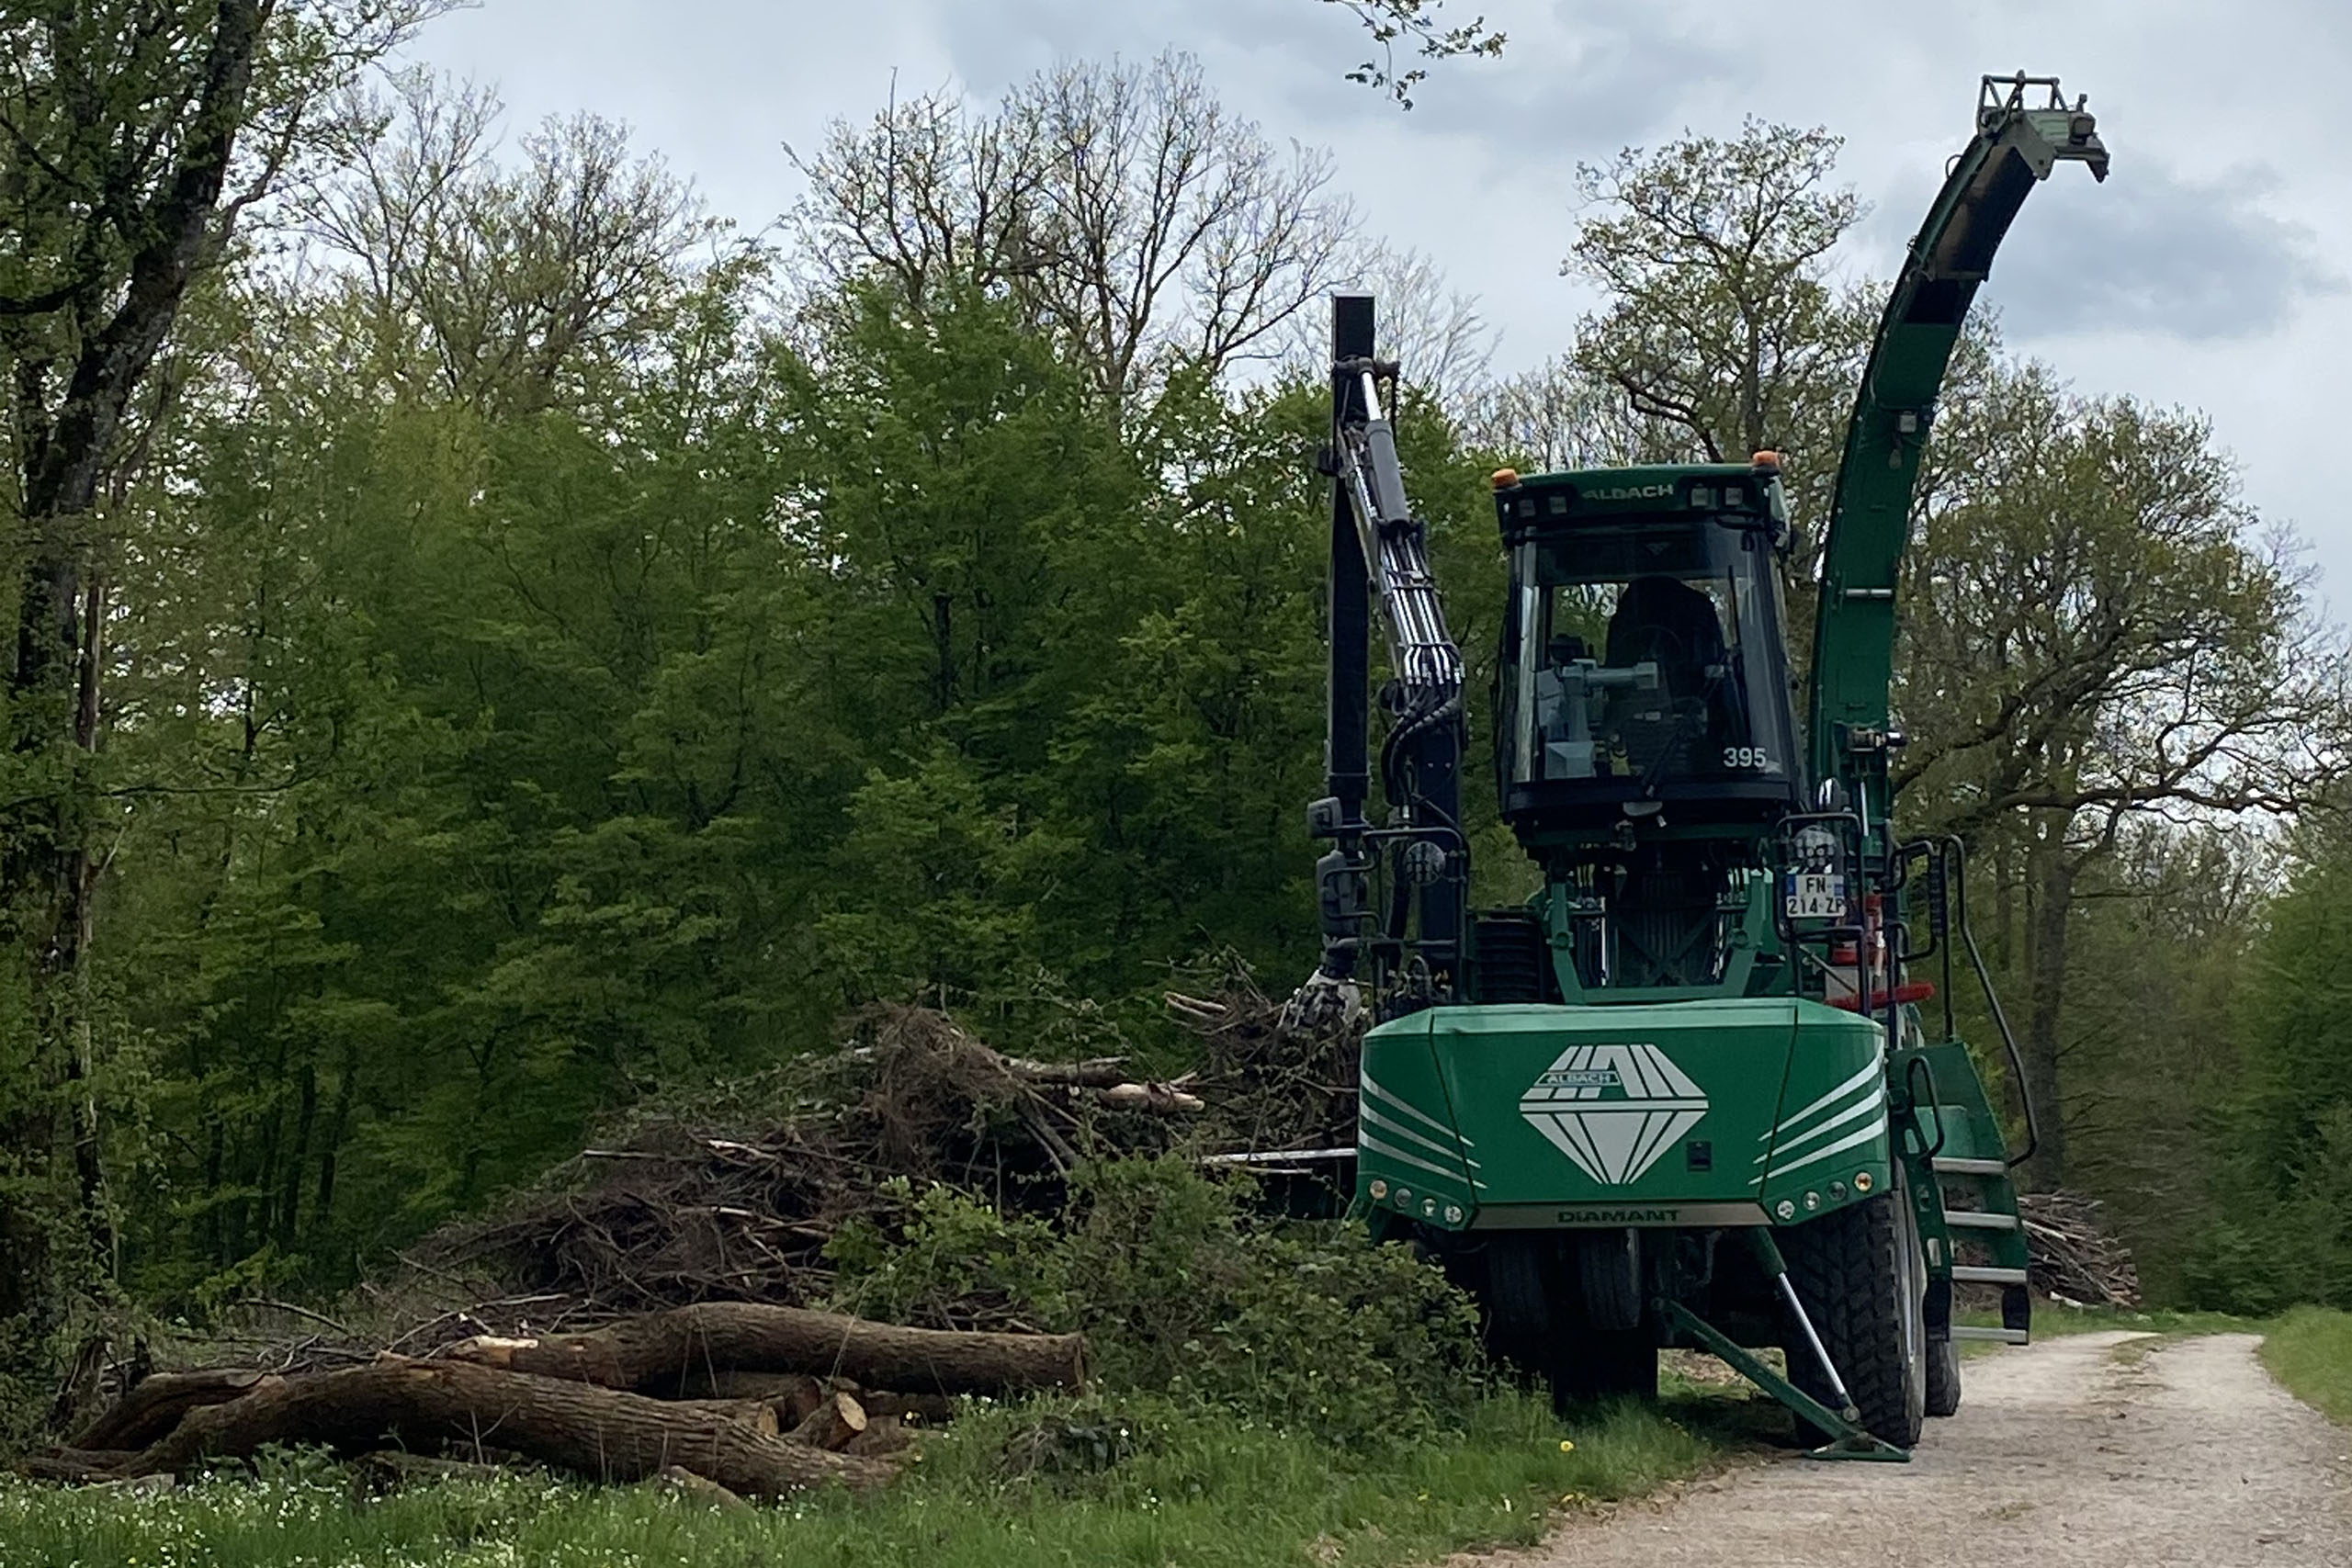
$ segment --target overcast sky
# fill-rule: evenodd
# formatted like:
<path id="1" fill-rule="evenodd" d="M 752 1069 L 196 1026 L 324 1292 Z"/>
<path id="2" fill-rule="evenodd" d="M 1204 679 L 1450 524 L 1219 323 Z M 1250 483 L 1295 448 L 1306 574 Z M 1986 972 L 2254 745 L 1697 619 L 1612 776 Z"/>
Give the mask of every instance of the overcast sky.
<path id="1" fill-rule="evenodd" d="M 2115 163 L 2105 186 L 2065 165 L 2026 207 L 1986 289 L 2012 348 L 2049 360 L 2079 387 L 2204 409 L 2241 463 L 2248 499 L 2311 541 L 2335 613 L 2352 606 L 2352 508 L 2332 460 L 2346 434 L 2345 366 L 2352 345 L 2352 5 L 2344 0 L 1961 0 L 1935 6 L 1850 0 L 1488 0 L 1487 17 L 1510 36 L 1502 60 L 1440 64 L 1409 113 L 1340 77 L 1365 47 L 1343 7 L 1316 0 L 489 0 L 435 23 L 413 51 L 421 61 L 497 85 L 518 125 L 583 108 L 627 121 L 722 213 L 757 230 L 788 206 L 798 187 L 783 144 L 810 148 L 835 116 L 870 117 L 890 94 L 952 85 L 983 100 L 1058 57 L 1148 57 L 1171 45 L 1196 54 L 1223 99 L 1276 138 L 1329 148 L 1370 233 L 1430 254 L 1500 331 L 1495 365 L 1514 369 L 1557 353 L 1589 300 L 1557 272 L 1573 233 L 1573 166 L 1682 131 L 1735 132 L 1745 115 L 1828 128 L 1848 139 L 1840 173 L 1874 209 L 1843 260 L 1851 270 L 1885 275 L 1970 127 L 1978 75 L 2024 68 L 2087 95 Z"/>

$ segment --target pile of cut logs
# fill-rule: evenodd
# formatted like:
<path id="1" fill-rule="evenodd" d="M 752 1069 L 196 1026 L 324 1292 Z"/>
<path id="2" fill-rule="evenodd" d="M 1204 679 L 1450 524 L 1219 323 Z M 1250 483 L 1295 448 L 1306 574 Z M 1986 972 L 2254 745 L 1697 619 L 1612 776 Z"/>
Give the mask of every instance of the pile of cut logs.
<path id="1" fill-rule="evenodd" d="M 2136 1308 L 2140 1303 L 2140 1287 L 2133 1258 L 2128 1247 L 2106 1229 L 2098 1201 L 2081 1194 L 2061 1190 L 2020 1195 L 2019 1205 L 2030 1255 L 2029 1278 L 2033 1288 L 2047 1295 L 2079 1304 Z"/>
<path id="2" fill-rule="evenodd" d="M 761 1303 L 708 1303 L 620 1320 L 591 1332 L 543 1337 L 474 1337 L 422 1358 L 388 1355 L 363 1364 L 289 1377 L 229 1369 L 153 1374 L 134 1384 L 70 1443 L 17 1461 L 20 1472 L 58 1481 L 132 1483 L 250 1456 L 266 1444 L 321 1444 L 351 1458 L 389 1450 L 475 1463 L 529 1462 L 600 1483 L 666 1477 L 711 1498 L 770 1498 L 831 1483 L 860 1489 L 886 1481 L 918 1430 L 949 1418 L 960 1395 L 1003 1396 L 1083 1385 L 1084 1344 L 1077 1336 L 928 1330 Z"/>

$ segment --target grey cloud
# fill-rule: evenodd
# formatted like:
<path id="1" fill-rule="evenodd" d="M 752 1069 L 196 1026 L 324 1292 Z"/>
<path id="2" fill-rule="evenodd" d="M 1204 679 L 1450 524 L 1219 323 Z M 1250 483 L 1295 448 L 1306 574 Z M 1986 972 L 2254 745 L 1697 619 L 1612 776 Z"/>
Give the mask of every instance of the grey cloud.
<path id="1" fill-rule="evenodd" d="M 1546 166 L 1608 156 L 1623 145 L 1678 130 L 1691 117 L 1709 123 L 1736 118 L 1737 83 L 1757 70 L 1754 57 L 1721 40 L 1719 30 L 1693 27 L 1686 10 L 1648 0 L 1555 0 L 1548 28 L 1514 39 L 1499 68 L 1488 64 L 1457 65 L 1424 93 L 1415 118 L 1427 118 L 1430 130 L 1466 132 L 1487 141 L 1503 160 Z"/>
<path id="2" fill-rule="evenodd" d="M 1678 128 L 1686 114 L 1716 119 L 1732 84 L 1756 68 L 1752 58 L 1694 26 L 1677 10 L 1643 0 L 1558 0 L 1544 13 L 1492 18 L 1512 26 L 1511 45 L 1501 60 L 1437 62 L 1408 115 L 1379 93 L 1345 81 L 1345 73 L 1373 51 L 1369 39 L 1344 6 L 1297 0 L 961 0 L 939 7 L 937 22 L 964 85 L 985 96 L 1057 58 L 1140 57 L 1174 45 L 1200 55 L 1219 93 L 1304 140 L 1333 141 L 1345 156 L 1350 133 L 1364 130 L 1466 138 L 1497 167 L 1559 168 L 1564 163 L 1607 154 L 1624 142 Z M 1399 69 L 1417 62 L 1400 53 Z"/>
<path id="3" fill-rule="evenodd" d="M 2119 153 L 2112 177 L 2102 187 L 2070 179 L 2060 201 L 2046 192 L 2030 205 L 1996 263 L 1994 285 L 2010 334 L 2020 338 L 2091 332 L 2141 333 L 2190 341 L 2260 338 L 2278 329 L 2309 298 L 2340 291 L 2345 280 L 2316 254 L 2311 231 L 2265 211 L 2261 199 L 2278 184 L 2267 170 L 2239 170 L 2210 182 L 2187 178 Z"/>

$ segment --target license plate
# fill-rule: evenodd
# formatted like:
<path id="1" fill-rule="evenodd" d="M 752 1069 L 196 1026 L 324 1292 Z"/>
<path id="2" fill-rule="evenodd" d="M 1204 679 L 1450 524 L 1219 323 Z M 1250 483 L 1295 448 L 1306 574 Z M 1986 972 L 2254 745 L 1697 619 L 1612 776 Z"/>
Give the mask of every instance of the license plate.
<path id="1" fill-rule="evenodd" d="M 1784 912 L 1789 919 L 1842 920 L 1847 917 L 1846 877 L 1838 874 L 1796 873 L 1784 876 L 1783 892 Z"/>

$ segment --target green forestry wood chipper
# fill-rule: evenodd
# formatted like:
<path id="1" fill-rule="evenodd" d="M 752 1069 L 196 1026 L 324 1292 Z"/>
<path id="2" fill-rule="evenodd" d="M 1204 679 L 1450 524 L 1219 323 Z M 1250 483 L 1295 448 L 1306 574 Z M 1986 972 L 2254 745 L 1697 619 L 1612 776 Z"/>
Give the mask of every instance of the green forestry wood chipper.
<path id="1" fill-rule="evenodd" d="M 2027 1339 L 2026 1256 L 2004 1122 L 1951 1018 L 1955 955 L 1984 987 L 1997 1033 L 2008 1033 L 1968 930 L 1962 847 L 1904 836 L 1894 816 L 1889 763 L 1905 740 L 1889 708 L 1898 572 L 1921 456 L 1948 362 L 1996 248 L 2029 193 L 2063 160 L 2108 170 L 2093 118 L 2050 78 L 1986 78 L 1976 123 L 1907 254 L 1862 374 L 1827 525 L 1802 703 L 1780 584 L 1791 536 L 1777 460 L 1495 476 L 1494 502 L 1510 575 L 1492 717 L 1501 815 L 1544 879 L 1524 908 L 1471 911 L 1460 801 L 1464 674 L 1404 490 L 1387 411 L 1396 368 L 1375 360 L 1372 299 L 1334 299 L 1331 592 L 1327 797 L 1312 806 L 1326 956 L 1295 1007 L 1370 995 L 1378 1020 L 1363 1043 L 1354 1198 L 1384 1235 L 1412 1238 L 1476 1294 L 1499 1352 L 1547 1376 L 1558 1400 L 1654 1393 L 1662 1347 L 1713 1350 L 1793 1408 L 1830 1454 L 1900 1459 L 1961 1398 L 1956 1338 Z M 1370 818 L 1370 629 L 1376 611 L 1388 642 L 1378 824 Z M 1951 1321 L 1955 1284 L 1999 1287 L 2003 1327 L 1971 1330 Z M 1781 1348 L 1785 1380 L 1751 1351 Z"/>

